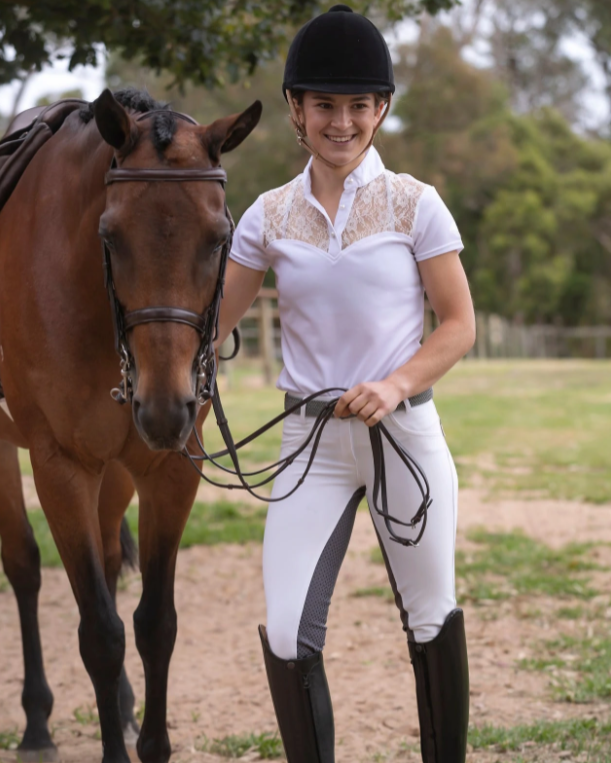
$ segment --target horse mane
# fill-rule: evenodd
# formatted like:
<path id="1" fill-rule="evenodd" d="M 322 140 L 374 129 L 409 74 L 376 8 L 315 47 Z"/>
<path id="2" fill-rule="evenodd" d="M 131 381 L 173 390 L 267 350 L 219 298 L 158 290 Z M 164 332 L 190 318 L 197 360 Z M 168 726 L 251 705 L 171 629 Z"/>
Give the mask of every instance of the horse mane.
<path id="1" fill-rule="evenodd" d="M 161 156 L 172 141 L 177 128 L 177 122 L 169 103 L 156 101 L 146 90 L 139 90 L 133 87 L 127 87 L 117 90 L 113 94 L 116 100 L 123 106 L 131 111 L 142 114 L 151 111 L 158 111 L 152 119 L 152 137 L 154 147 Z M 88 124 L 93 118 L 93 103 L 89 103 L 79 110 L 79 115 L 83 123 Z"/>

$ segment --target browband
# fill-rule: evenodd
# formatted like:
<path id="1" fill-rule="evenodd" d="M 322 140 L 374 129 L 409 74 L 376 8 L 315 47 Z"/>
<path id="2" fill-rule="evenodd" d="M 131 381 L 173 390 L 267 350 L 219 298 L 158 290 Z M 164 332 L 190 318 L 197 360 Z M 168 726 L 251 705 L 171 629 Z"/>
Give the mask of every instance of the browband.
<path id="1" fill-rule="evenodd" d="M 136 168 L 112 168 L 105 174 L 105 184 L 109 185 L 115 182 L 136 181 L 140 182 L 153 181 L 217 181 L 225 185 L 228 176 L 222 167 L 215 168 L 190 169 Z"/>

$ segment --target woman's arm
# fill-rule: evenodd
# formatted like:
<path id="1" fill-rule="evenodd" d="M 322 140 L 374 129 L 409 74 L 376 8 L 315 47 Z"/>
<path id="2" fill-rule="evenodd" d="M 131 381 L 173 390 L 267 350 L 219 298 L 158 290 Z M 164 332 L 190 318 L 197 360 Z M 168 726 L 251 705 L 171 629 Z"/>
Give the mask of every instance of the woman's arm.
<path id="1" fill-rule="evenodd" d="M 227 264 L 224 293 L 220 308 L 219 327 L 219 334 L 214 346 L 219 347 L 228 337 L 241 318 L 253 303 L 261 287 L 265 275 L 265 271 L 256 270 L 239 264 L 230 258 Z"/>
<path id="2" fill-rule="evenodd" d="M 372 426 L 390 412 L 394 410 L 400 401 L 426 390 L 445 374 L 469 351 L 475 340 L 475 317 L 467 280 L 458 254 L 455 250 L 417 263 L 428 299 L 440 323 L 412 358 L 383 381 L 359 384 L 344 394 L 339 400 L 335 410 L 335 416 L 345 416 L 349 413 L 355 414 L 368 425 Z"/>

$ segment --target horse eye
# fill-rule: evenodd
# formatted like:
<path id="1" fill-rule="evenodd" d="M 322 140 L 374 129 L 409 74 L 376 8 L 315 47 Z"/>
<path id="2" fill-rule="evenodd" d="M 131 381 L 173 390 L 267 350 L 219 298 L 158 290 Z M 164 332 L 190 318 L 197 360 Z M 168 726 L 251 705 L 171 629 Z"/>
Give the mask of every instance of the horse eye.
<path id="1" fill-rule="evenodd" d="M 219 242 L 213 251 L 216 252 L 223 248 L 227 242 L 227 240 L 222 240 L 224 241 Z"/>

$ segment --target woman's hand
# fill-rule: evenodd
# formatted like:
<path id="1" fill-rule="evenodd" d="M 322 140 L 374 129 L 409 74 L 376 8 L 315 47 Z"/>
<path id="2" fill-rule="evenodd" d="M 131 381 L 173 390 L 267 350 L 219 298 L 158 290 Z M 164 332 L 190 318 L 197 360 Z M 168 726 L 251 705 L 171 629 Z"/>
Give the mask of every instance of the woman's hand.
<path id="1" fill-rule="evenodd" d="M 405 395 L 395 382 L 389 379 L 383 381 L 360 383 L 343 394 L 336 405 L 334 415 L 341 418 L 354 414 L 369 427 L 373 426 L 389 413 L 395 410 L 400 401 L 404 399 Z"/>

